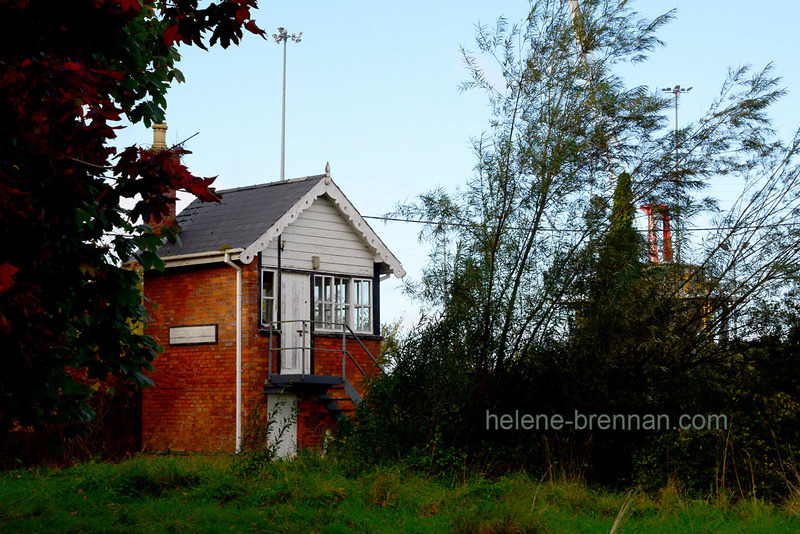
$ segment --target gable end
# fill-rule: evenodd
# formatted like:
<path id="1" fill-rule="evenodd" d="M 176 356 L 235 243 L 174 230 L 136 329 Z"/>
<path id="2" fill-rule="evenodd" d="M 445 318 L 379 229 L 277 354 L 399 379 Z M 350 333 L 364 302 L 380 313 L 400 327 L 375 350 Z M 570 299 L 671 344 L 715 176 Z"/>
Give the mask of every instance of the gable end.
<path id="1" fill-rule="evenodd" d="M 326 196 L 375 257 L 375 262 L 384 264 L 384 273 L 391 273 L 401 279 L 406 273 L 399 261 L 388 249 L 369 225 L 357 211 L 343 193 L 330 179 L 326 179 L 320 181 L 287 211 L 257 239 L 244 250 L 241 255 L 241 261 L 247 264 L 251 263 L 258 253 L 266 250 L 270 243 L 277 239 L 291 223 L 295 222 L 306 209 L 310 208 L 319 197 Z"/>

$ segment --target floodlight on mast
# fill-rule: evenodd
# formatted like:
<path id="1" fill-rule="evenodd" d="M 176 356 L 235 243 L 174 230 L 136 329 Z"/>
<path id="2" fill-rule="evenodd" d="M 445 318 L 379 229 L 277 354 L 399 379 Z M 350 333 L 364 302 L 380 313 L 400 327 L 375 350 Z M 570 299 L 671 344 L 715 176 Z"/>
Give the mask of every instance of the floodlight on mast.
<path id="1" fill-rule="evenodd" d="M 670 92 L 674 94 L 675 98 L 675 158 L 674 177 L 675 199 L 675 204 L 673 212 L 673 217 L 675 221 L 675 261 L 680 262 L 680 241 L 678 238 L 678 220 L 680 203 L 679 182 L 679 143 L 678 136 L 679 132 L 678 121 L 678 98 L 680 94 L 690 92 L 693 87 L 683 88 L 679 85 L 676 85 L 672 88 L 663 88 L 662 92 Z"/>

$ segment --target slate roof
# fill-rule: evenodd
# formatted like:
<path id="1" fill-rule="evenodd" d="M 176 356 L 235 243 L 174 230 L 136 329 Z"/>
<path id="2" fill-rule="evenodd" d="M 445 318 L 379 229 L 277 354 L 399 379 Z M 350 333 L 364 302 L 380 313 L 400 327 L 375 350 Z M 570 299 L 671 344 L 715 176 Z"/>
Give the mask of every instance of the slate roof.
<path id="1" fill-rule="evenodd" d="M 216 251 L 222 247 L 246 248 L 256 240 L 320 181 L 325 174 L 221 191 L 222 203 L 194 201 L 176 216 L 181 229 L 180 234 L 181 244 L 166 244 L 158 249 L 158 253 L 161 257 Z"/>

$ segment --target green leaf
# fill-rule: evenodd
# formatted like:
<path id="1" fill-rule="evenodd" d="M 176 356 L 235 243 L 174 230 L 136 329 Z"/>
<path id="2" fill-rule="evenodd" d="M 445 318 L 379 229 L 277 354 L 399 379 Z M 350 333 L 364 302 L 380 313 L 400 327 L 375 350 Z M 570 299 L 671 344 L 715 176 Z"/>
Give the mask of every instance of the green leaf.
<path id="1" fill-rule="evenodd" d="M 137 385 L 145 387 L 149 387 L 154 385 L 153 381 L 148 377 L 140 372 L 134 371 L 133 374 L 136 380 Z"/>

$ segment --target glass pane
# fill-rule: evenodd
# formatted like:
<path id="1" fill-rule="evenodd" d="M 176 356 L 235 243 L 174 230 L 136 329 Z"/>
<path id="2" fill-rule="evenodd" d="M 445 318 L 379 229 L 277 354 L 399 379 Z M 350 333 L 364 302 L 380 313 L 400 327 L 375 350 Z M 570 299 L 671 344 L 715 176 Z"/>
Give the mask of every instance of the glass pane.
<path id="1" fill-rule="evenodd" d="M 332 317 L 332 305 L 330 304 L 325 304 L 324 307 L 324 319 L 325 327 L 330 327 L 331 323 L 333 322 Z"/>
<path id="2" fill-rule="evenodd" d="M 274 283 L 273 285 L 274 277 L 274 272 L 264 271 L 262 278 L 262 297 L 274 297 Z"/>
<path id="3" fill-rule="evenodd" d="M 356 309 L 356 329 L 360 331 L 369 331 L 371 326 L 370 313 L 370 308 L 366 307 L 360 307 Z"/>
<path id="4" fill-rule="evenodd" d="M 274 305 L 274 287 L 275 273 L 268 271 L 262 271 L 262 288 L 261 311 L 261 322 L 264 324 L 272 322 L 274 313 L 273 311 Z"/>
<path id="5" fill-rule="evenodd" d="M 338 303 L 342 303 L 347 302 L 347 297 L 346 286 L 347 280 L 339 278 L 334 278 L 335 291 L 334 298 L 334 302 Z"/>
<path id="6" fill-rule="evenodd" d="M 325 277 L 324 282 L 325 285 L 324 288 L 325 293 L 323 299 L 326 302 L 332 302 L 332 287 L 331 289 L 332 282 L 332 278 L 328 277 Z"/>
<path id="7" fill-rule="evenodd" d="M 262 323 L 269 323 L 273 321 L 273 299 L 268 299 L 266 298 L 262 300 Z"/>
<path id="8" fill-rule="evenodd" d="M 317 303 L 322 301 L 323 292 L 322 288 L 323 284 L 323 279 L 320 277 L 314 277 L 314 298 Z"/>
<path id="9" fill-rule="evenodd" d="M 356 282 L 356 288 L 357 292 L 356 297 L 356 304 L 366 305 L 370 304 L 371 295 L 370 288 L 370 281 L 364 280 L 360 280 Z"/>

